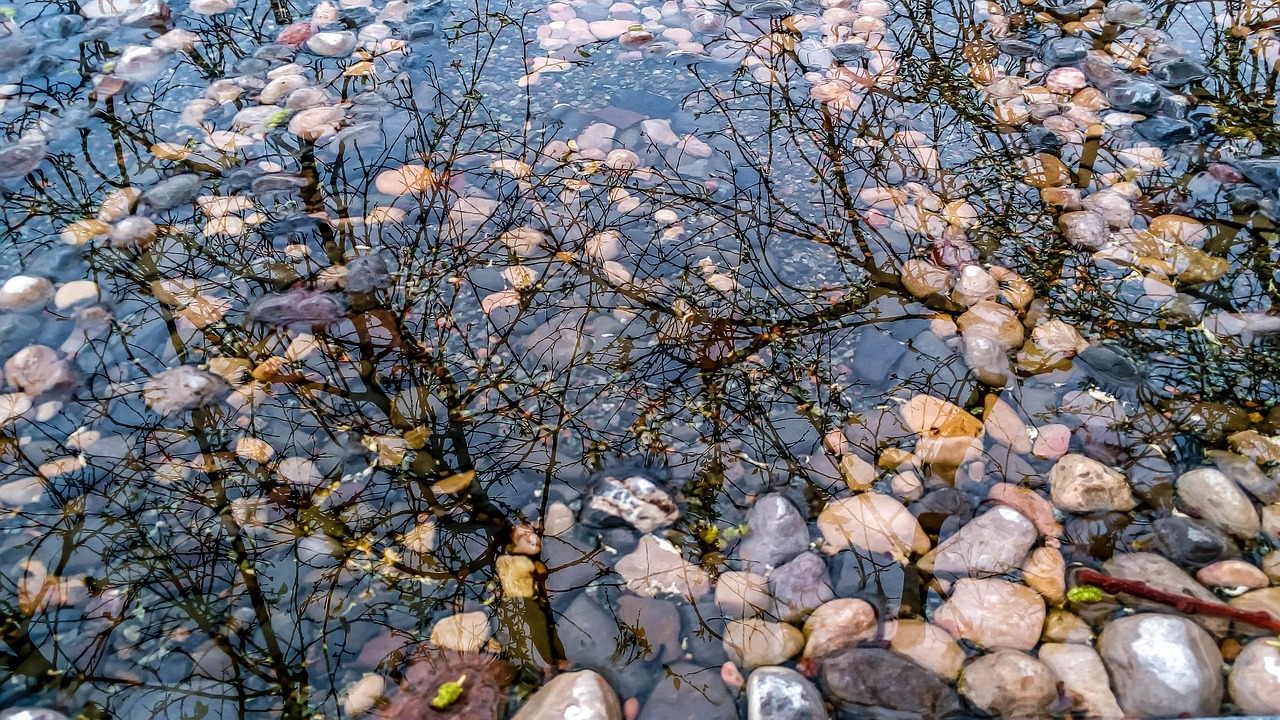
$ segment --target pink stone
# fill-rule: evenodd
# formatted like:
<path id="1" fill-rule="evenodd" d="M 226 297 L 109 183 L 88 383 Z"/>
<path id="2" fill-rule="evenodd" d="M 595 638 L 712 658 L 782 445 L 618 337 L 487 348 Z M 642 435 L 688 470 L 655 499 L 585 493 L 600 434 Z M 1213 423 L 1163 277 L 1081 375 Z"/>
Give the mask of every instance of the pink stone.
<path id="1" fill-rule="evenodd" d="M 292 24 L 282 30 L 277 37 L 276 42 L 289 47 L 298 48 L 309 39 L 314 33 L 314 29 L 311 23 L 303 21 Z"/>
<path id="2" fill-rule="evenodd" d="M 1037 435 L 1032 447 L 1032 454 L 1042 459 L 1055 460 L 1061 457 L 1066 453 L 1069 446 L 1071 432 L 1067 426 L 1056 423 L 1036 427 Z"/>

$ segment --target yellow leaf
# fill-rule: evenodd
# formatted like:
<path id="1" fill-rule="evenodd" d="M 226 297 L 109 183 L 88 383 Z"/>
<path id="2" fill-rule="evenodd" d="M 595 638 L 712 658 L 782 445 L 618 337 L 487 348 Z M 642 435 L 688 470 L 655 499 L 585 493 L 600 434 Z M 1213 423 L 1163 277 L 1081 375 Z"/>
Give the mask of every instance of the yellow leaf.
<path id="1" fill-rule="evenodd" d="M 457 494 L 469 489 L 475 478 L 475 471 L 471 470 L 450 476 L 432 485 L 432 491 L 439 494 L 446 494 L 450 495 Z"/>

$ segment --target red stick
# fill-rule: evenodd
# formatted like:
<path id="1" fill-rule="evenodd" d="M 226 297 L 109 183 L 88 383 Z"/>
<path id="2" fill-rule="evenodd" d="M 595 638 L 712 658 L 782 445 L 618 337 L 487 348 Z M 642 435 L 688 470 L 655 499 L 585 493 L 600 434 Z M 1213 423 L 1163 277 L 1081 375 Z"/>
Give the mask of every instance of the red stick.
<path id="1" fill-rule="evenodd" d="M 1133 596 L 1171 606 L 1182 613 L 1205 615 L 1225 618 L 1263 628 L 1280 634 L 1280 620 L 1265 612 L 1241 610 L 1224 604 L 1216 604 L 1188 596 L 1171 593 L 1159 590 L 1139 581 L 1110 577 L 1094 570 L 1085 568 L 1078 570 L 1075 577 L 1079 583 L 1095 586 L 1110 594 L 1126 593 Z"/>

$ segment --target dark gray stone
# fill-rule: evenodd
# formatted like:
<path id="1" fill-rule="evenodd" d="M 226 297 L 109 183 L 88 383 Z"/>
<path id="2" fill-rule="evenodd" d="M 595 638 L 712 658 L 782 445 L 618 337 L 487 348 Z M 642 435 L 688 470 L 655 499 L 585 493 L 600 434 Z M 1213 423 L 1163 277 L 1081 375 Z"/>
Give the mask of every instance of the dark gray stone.
<path id="1" fill-rule="evenodd" d="M 1170 516 L 1157 519 L 1153 524 L 1156 548 L 1167 558 L 1182 567 L 1197 569 L 1226 558 L 1239 556 L 1239 550 L 1228 536 L 1204 522 L 1185 516 Z"/>
<path id="2" fill-rule="evenodd" d="M 190 202 L 194 199 L 199 192 L 201 184 L 201 179 L 199 175 L 189 173 L 172 176 L 161 181 L 143 193 L 142 199 L 149 207 L 159 210 L 168 210 Z"/>
<path id="3" fill-rule="evenodd" d="M 1113 109 L 1129 112 L 1151 115 L 1155 114 L 1161 108 L 1163 101 L 1163 95 L 1160 87 L 1153 83 L 1142 81 L 1130 81 L 1113 86 L 1106 91 L 1106 97 Z"/>
<path id="4" fill-rule="evenodd" d="M 748 534 L 738 545 L 736 552 L 746 567 L 779 566 L 808 549 L 810 543 L 808 525 L 798 509 L 785 496 L 778 494 L 767 494 L 760 497 L 748 512 L 746 518 Z"/>
<path id="5" fill-rule="evenodd" d="M 886 649 L 854 647 L 822 660 L 820 672 L 821 684 L 826 694 L 845 715 L 863 718 L 902 720 L 913 718 L 931 719 L 961 717 L 963 707 L 957 694 L 947 683 L 933 673 Z"/>
<path id="6" fill-rule="evenodd" d="M 775 613 L 782 621 L 793 622 L 801 620 L 822 604 L 836 597 L 825 560 L 814 552 L 805 552 L 774 570 L 769 578 L 771 592 L 776 602 Z"/>

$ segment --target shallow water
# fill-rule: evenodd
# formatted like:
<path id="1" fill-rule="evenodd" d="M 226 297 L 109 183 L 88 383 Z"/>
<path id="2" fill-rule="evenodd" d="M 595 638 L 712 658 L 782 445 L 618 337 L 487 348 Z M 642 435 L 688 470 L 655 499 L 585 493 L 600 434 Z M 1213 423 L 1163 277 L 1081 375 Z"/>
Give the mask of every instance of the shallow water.
<path id="1" fill-rule="evenodd" d="M 1276 173 L 1241 161 L 1277 153 L 1275 5 L 1167 1 L 1135 28 L 1103 21 L 1098 7 L 941 2 L 772 2 L 732 8 L 704 2 L 287 2 L 136 3 L 91 0 L 83 6 L 34 1 L 0 7 L 0 183 L 3 217 L 0 353 L 7 360 L 32 343 L 56 349 L 27 375 L 68 364 L 69 381 L 36 393 L 7 366 L 2 429 L 0 706 L 44 705 L 94 717 L 354 716 L 349 689 L 369 672 L 385 678 L 388 693 L 441 617 L 483 611 L 493 624 L 492 650 L 518 668 L 513 710 L 555 668 L 595 667 L 647 717 L 732 706 L 720 677 L 725 616 L 711 597 L 642 599 L 613 569 L 641 540 L 630 527 L 546 528 L 561 507 L 577 513 L 596 472 L 632 468 L 670 486 L 681 516 L 655 530 L 712 577 L 743 566 L 735 545 L 755 498 L 776 489 L 815 519 L 827 503 L 858 490 L 841 471 L 842 455 L 870 463 L 876 490 L 904 501 L 935 545 L 964 525 L 996 482 L 1039 488 L 1065 448 L 1031 447 L 1061 427 L 1070 448 L 1124 471 L 1138 503 L 1130 512 L 1060 514 L 1064 560 L 1093 566 L 1119 552 L 1151 547 L 1154 520 L 1187 511 L 1172 482 L 1243 432 L 1278 432 Z M 1065 130 L 990 84 L 1003 73 L 1043 84 L 1047 67 L 1029 55 L 1065 31 L 1120 60 L 1117 78 L 1143 76 L 1177 49 L 1205 67 L 1206 78 L 1161 91 L 1159 117 L 1190 120 L 1195 139 L 1156 143 L 1113 111 Z M 868 600 L 881 619 L 931 617 L 949 590 L 908 558 L 830 545 L 834 594 Z M 1138 192 L 1129 236 L 1102 250 L 1072 245 L 1058 224 L 1067 207 L 1038 186 L 1101 190 L 1119 183 Z M 979 291 L 1013 313 L 1013 340 L 977 360 L 955 282 L 968 268 L 1003 268 L 999 290 Z M 921 393 L 944 399 L 988 422 L 976 441 L 927 449 L 900 407 Z M 1194 259 L 1150 258 L 1142 243 L 1181 234 Z M 1235 551 L 1257 566 L 1280 539 L 1256 529 Z M 902 277 L 924 261 L 948 279 L 932 296 Z M 671 676 L 715 688 L 699 701 L 667 697 Z M 508 546 L 528 527 L 541 538 L 528 566 Z M 533 580 L 528 593 L 499 580 L 499 565 Z M 1033 170 L 1060 156 L 1068 175 Z M 1015 420 L 991 420 L 997 397 Z"/>

